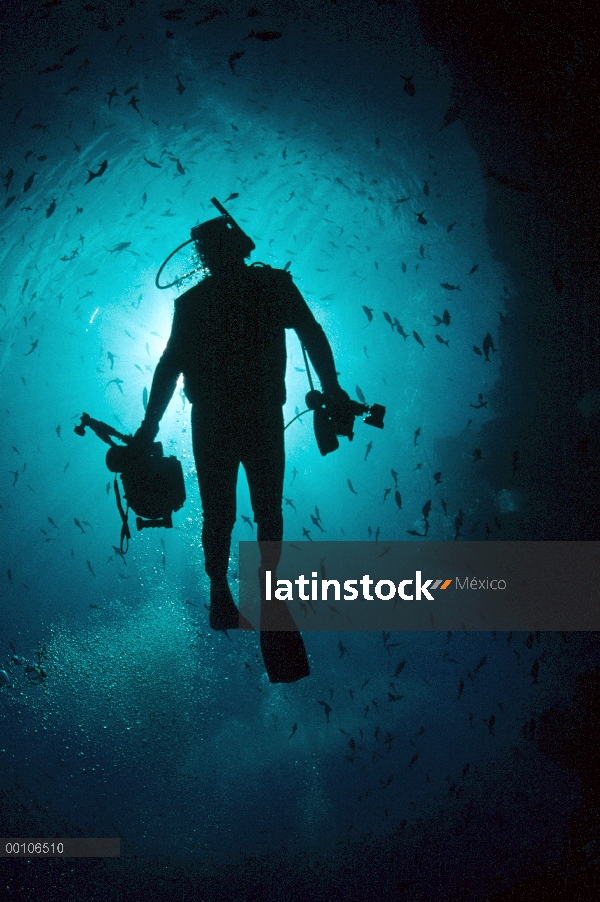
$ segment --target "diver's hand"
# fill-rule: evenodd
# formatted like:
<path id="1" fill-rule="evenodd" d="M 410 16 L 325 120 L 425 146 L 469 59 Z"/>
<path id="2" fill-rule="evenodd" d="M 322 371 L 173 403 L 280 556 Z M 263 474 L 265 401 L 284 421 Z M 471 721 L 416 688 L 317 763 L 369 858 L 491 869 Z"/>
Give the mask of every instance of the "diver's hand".
<path id="1" fill-rule="evenodd" d="M 132 438 L 130 444 L 131 447 L 142 449 L 148 448 L 154 441 L 159 430 L 158 425 L 143 421 L 141 425 Z"/>
<path id="2" fill-rule="evenodd" d="M 353 402 L 347 392 L 342 389 L 338 384 L 325 393 L 335 407 L 342 410 L 351 408 Z"/>

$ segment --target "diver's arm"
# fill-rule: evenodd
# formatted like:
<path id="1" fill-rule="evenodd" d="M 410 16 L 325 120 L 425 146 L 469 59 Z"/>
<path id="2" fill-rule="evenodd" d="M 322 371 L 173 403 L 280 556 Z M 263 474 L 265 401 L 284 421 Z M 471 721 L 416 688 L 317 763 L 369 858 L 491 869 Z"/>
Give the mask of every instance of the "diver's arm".
<path id="1" fill-rule="evenodd" d="M 322 328 L 311 314 L 311 319 L 306 318 L 302 324 L 297 326 L 295 330 L 301 342 L 305 348 L 319 378 L 324 394 L 335 395 L 341 390 L 338 382 L 333 355 L 329 342 Z"/>
<path id="2" fill-rule="evenodd" d="M 287 272 L 288 279 L 286 286 L 288 299 L 292 319 L 291 323 L 306 350 L 319 378 L 324 393 L 340 400 L 345 400 L 349 397 L 341 388 L 338 382 L 332 350 L 324 331 L 315 318 L 299 290 L 293 283 Z"/>
<path id="3" fill-rule="evenodd" d="M 153 442 L 159 430 L 159 424 L 174 393 L 178 378 L 182 370 L 180 350 L 182 345 L 182 335 L 185 334 L 182 312 L 176 302 L 172 329 L 167 345 L 157 365 L 154 373 L 149 397 L 141 427 L 135 434 L 135 438 L 144 443 Z"/>
<path id="4" fill-rule="evenodd" d="M 168 345 L 155 370 L 144 419 L 141 427 L 147 435 L 152 434 L 153 439 L 158 432 L 160 422 L 173 395 L 181 371 L 175 356 Z"/>

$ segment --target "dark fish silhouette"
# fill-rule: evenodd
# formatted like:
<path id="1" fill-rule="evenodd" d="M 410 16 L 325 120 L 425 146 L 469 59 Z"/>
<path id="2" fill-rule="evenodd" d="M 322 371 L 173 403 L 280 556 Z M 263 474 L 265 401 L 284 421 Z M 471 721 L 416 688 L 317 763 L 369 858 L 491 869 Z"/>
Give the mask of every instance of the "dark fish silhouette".
<path id="1" fill-rule="evenodd" d="M 391 488 L 386 488 L 384 491 L 383 502 L 385 502 L 388 496 L 391 491 Z"/>
<path id="2" fill-rule="evenodd" d="M 425 348 L 424 343 L 417 332 L 413 330 L 413 335 L 416 341 L 421 345 L 424 350 Z"/>
<path id="3" fill-rule="evenodd" d="M 439 334 L 435 334 L 435 339 L 440 343 L 445 345 L 449 348 L 449 340 L 444 340 Z"/>
<path id="4" fill-rule="evenodd" d="M 38 345 L 39 340 L 36 339 L 32 344 L 30 349 L 26 354 L 25 352 L 24 356 L 28 356 L 33 353 L 36 349 Z"/>
<path id="5" fill-rule="evenodd" d="M 225 203 L 238 197 L 239 197 L 239 192 L 233 192 L 228 196 L 224 202 Z"/>
<path id="6" fill-rule="evenodd" d="M 96 178 L 101 177 L 107 169 L 108 161 L 104 160 L 100 165 L 98 171 L 94 173 L 90 170 L 88 170 L 88 178 L 85 184 L 87 184 L 92 180 Z"/>
<path id="7" fill-rule="evenodd" d="M 56 208 L 56 199 L 53 198 L 49 206 L 46 211 L 46 218 L 48 219 L 52 215 Z"/>
<path id="8" fill-rule="evenodd" d="M 235 65 L 238 60 L 245 55 L 245 51 L 241 50 L 243 51 L 238 51 L 231 54 L 228 60 L 229 65 L 232 71 L 235 72 Z"/>
<path id="9" fill-rule="evenodd" d="M 139 99 L 134 96 L 136 95 L 132 95 L 131 99 L 128 101 L 128 105 L 131 105 L 139 115 L 143 118 L 143 116 L 137 106 L 138 100 Z"/>
<path id="10" fill-rule="evenodd" d="M 255 32 L 253 29 L 246 37 L 244 40 L 253 38 L 264 42 L 278 39 L 282 36 L 282 32 L 268 31 L 263 31 Z"/>
<path id="11" fill-rule="evenodd" d="M 431 500 L 428 500 L 425 504 L 422 509 L 423 518 L 426 522 L 428 520 L 429 514 L 431 510 L 431 506 L 432 504 Z"/>
<path id="12" fill-rule="evenodd" d="M 24 193 L 28 191 L 31 187 L 32 186 L 35 175 L 37 175 L 37 172 L 33 172 L 28 178 L 24 184 L 23 191 Z"/>
<path id="13" fill-rule="evenodd" d="M 390 325 L 393 332 L 394 327 L 394 323 L 391 317 L 388 312 L 387 314 L 384 310 L 383 315 L 386 320 Z"/>
<path id="14" fill-rule="evenodd" d="M 367 445 L 366 447 L 366 451 L 365 455 L 364 460 L 363 462 L 367 460 L 369 454 L 372 449 L 373 443 L 371 440 Z"/>
<path id="15" fill-rule="evenodd" d="M 397 331 L 404 339 L 408 339 L 408 335 L 404 330 L 397 318 L 394 318 L 394 327 L 395 325 Z"/>
<path id="16" fill-rule="evenodd" d="M 161 164 L 155 162 L 147 159 L 144 154 L 143 158 L 146 163 L 153 168 L 162 168 Z"/>
<path id="17" fill-rule="evenodd" d="M 117 93 L 116 88 L 114 88 L 109 92 L 107 92 L 108 102 L 108 107 L 110 108 L 112 100 L 114 97 L 118 96 L 118 91 Z"/>
<path id="18" fill-rule="evenodd" d="M 375 308 L 369 308 L 364 305 L 363 304 L 362 308 L 366 315 L 369 323 L 372 321 L 373 317 L 373 309 Z"/>
<path id="19" fill-rule="evenodd" d="M 398 479 L 398 473 L 392 469 L 391 470 L 391 474 L 394 481 L 394 484 L 397 489 Z"/>
<path id="20" fill-rule="evenodd" d="M 450 315 L 448 310 L 444 310 L 442 320 L 443 318 L 443 323 L 447 326 L 451 325 L 450 324 Z"/>
<path id="21" fill-rule="evenodd" d="M 440 131 L 452 124 L 458 119 L 460 118 L 460 107 L 458 102 L 455 102 L 446 112 L 444 115 L 443 123 L 440 129 Z"/>
<path id="22" fill-rule="evenodd" d="M 394 497 L 397 505 L 398 509 L 402 510 L 402 501 L 401 497 L 400 492 L 396 489 Z"/>
<path id="23" fill-rule="evenodd" d="M 253 523 L 250 518 L 244 515 L 241 515 L 241 519 L 250 526 L 252 533 L 253 531 Z"/>
<path id="24" fill-rule="evenodd" d="M 318 701 L 319 704 L 324 708 L 324 712 L 326 716 L 328 724 L 330 721 L 329 717 L 332 710 L 331 706 L 327 703 L 323 701 Z"/>
<path id="25" fill-rule="evenodd" d="M 148 410 L 147 409 L 148 399 L 148 392 L 147 387 L 144 387 L 143 392 L 142 398 L 144 411 Z"/>
<path id="26" fill-rule="evenodd" d="M 489 351 L 496 352 L 491 334 L 488 332 L 485 337 L 483 343 L 483 350 L 486 362 L 490 362 L 489 355 Z"/>
<path id="27" fill-rule="evenodd" d="M 356 495 L 358 494 L 354 489 L 350 480 L 351 479 L 347 479 L 347 483 L 349 488 L 352 493 Z"/>
<path id="28" fill-rule="evenodd" d="M 449 234 L 457 223 L 456 221 L 451 223 L 447 226 L 447 231 Z"/>
<path id="29" fill-rule="evenodd" d="M 481 449 L 477 448 L 473 450 L 472 454 L 475 462 L 483 459 Z"/>
<path id="30" fill-rule="evenodd" d="M 132 243 L 128 241 L 126 242 L 121 242 L 116 246 L 112 249 L 108 249 L 111 254 L 115 252 L 120 252 L 128 248 L 131 244 Z"/>
<path id="31" fill-rule="evenodd" d="M 440 283 L 441 287 L 442 287 L 447 290 L 451 291 L 452 290 L 460 290 L 460 286 L 449 284 L 451 283 L 444 282 L 446 283 Z"/>
<path id="32" fill-rule="evenodd" d="M 313 541 L 310 535 L 310 531 L 303 527 L 302 530 L 303 536 L 310 541 Z"/>
<path id="33" fill-rule="evenodd" d="M 355 388 L 357 396 L 361 402 L 362 404 L 366 404 L 365 396 L 364 395 L 362 391 L 358 385 L 356 385 Z"/>
<path id="34" fill-rule="evenodd" d="M 414 445 L 416 448 L 417 442 L 417 440 L 420 435 L 421 431 L 421 427 L 417 427 L 419 428 L 415 431 L 413 439 L 414 439 Z"/>
<path id="35" fill-rule="evenodd" d="M 434 472 L 433 477 L 435 481 L 435 485 L 439 485 L 440 483 L 442 474 L 441 471 L 439 471 L 435 473 Z"/>
<path id="36" fill-rule="evenodd" d="M 284 497 L 284 500 L 287 506 L 291 506 L 293 510 L 297 513 L 297 510 L 294 504 L 292 499 L 289 499 Z"/>
<path id="37" fill-rule="evenodd" d="M 417 216 L 417 222 L 421 224 L 426 225 L 427 224 L 427 220 L 424 216 L 424 211 L 418 213 L 414 211 L 413 212 L 415 213 L 413 214 Z"/>
<path id="38" fill-rule="evenodd" d="M 489 168 L 488 169 L 486 178 L 493 178 L 498 183 L 518 192 L 525 193 L 531 192 L 531 188 L 525 183 L 518 179 L 512 178 L 496 173 Z"/>
<path id="39" fill-rule="evenodd" d="M 482 356 L 483 356 L 483 354 L 480 348 L 474 345 L 473 346 L 473 350 L 477 355 Z"/>
<path id="40" fill-rule="evenodd" d="M 405 84 L 403 89 L 411 97 L 415 95 L 416 90 L 414 85 L 412 81 L 413 76 L 406 77 L 401 75 L 400 77 L 404 80 Z"/>
<path id="41" fill-rule="evenodd" d="M 469 275 L 471 275 L 476 272 L 479 266 L 479 264 L 475 264 L 471 269 L 469 272 Z"/>
<path id="42" fill-rule="evenodd" d="M 423 193 L 427 196 L 429 196 L 430 192 L 430 190 L 429 185 L 427 181 L 424 182 Z"/>
<path id="43" fill-rule="evenodd" d="M 182 95 L 185 90 L 185 86 L 182 83 L 180 79 L 179 75 L 176 75 L 177 85 L 177 90 L 180 95 Z"/>
<path id="44" fill-rule="evenodd" d="M 456 540 L 460 534 L 461 536 L 461 529 L 463 525 L 464 519 L 464 512 L 459 508 L 459 512 L 455 519 L 454 523 L 455 529 L 455 538 Z"/>

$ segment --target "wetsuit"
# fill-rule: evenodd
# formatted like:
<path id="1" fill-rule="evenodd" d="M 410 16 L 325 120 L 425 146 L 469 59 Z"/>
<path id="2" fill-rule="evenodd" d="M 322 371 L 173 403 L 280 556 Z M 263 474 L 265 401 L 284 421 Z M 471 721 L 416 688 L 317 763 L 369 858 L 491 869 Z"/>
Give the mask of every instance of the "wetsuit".
<path id="1" fill-rule="evenodd" d="M 184 390 L 192 406 L 192 440 L 204 517 L 202 536 L 206 571 L 211 579 L 225 577 L 228 566 L 231 534 L 236 518 L 236 484 L 240 462 L 246 471 L 259 542 L 281 542 L 283 534 L 282 498 L 284 471 L 284 439 L 282 406 L 286 401 L 285 380 L 286 356 L 285 329 L 293 327 L 306 348 L 326 394 L 339 391 L 332 352 L 323 331 L 287 272 L 262 265 L 243 266 L 224 274 L 207 277 L 176 300 L 171 336 L 155 371 L 144 423 L 154 434 L 172 396 L 180 373 L 184 375 Z M 261 548 L 263 566 L 274 571 L 280 557 L 276 546 L 270 546 L 270 556 Z"/>

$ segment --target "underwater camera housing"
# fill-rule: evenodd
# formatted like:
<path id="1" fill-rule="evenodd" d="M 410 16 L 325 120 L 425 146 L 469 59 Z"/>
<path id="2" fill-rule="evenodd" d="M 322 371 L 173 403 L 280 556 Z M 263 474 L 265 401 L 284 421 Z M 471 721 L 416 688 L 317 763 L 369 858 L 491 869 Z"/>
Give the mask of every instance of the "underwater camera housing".
<path id="1" fill-rule="evenodd" d="M 121 551 L 125 551 L 130 537 L 127 518 L 129 507 L 137 514 L 136 521 L 137 529 L 159 527 L 172 528 L 172 514 L 183 506 L 186 498 L 183 473 L 180 461 L 173 456 L 164 457 L 162 443 L 156 442 L 148 446 L 141 446 L 133 442 L 132 436 L 123 435 L 106 424 L 96 420 L 84 413 L 75 431 L 79 435 L 84 435 L 86 426 L 90 428 L 110 446 L 106 456 L 106 465 L 111 472 L 121 474 L 124 497 L 127 503 L 127 511 L 123 510 L 116 475 L 113 483 L 117 504 L 123 523 L 121 534 Z M 119 438 L 125 445 L 117 445 L 111 437 Z"/>
<path id="2" fill-rule="evenodd" d="M 315 436 L 319 450 L 322 456 L 332 452 L 339 448 L 338 436 L 346 436 L 351 442 L 354 436 L 353 430 L 355 417 L 368 414 L 365 423 L 380 429 L 384 428 L 383 420 L 386 408 L 379 404 L 367 405 L 351 400 L 339 402 L 313 388 L 306 396 L 306 404 L 309 409 L 314 411 L 314 428 Z"/>

